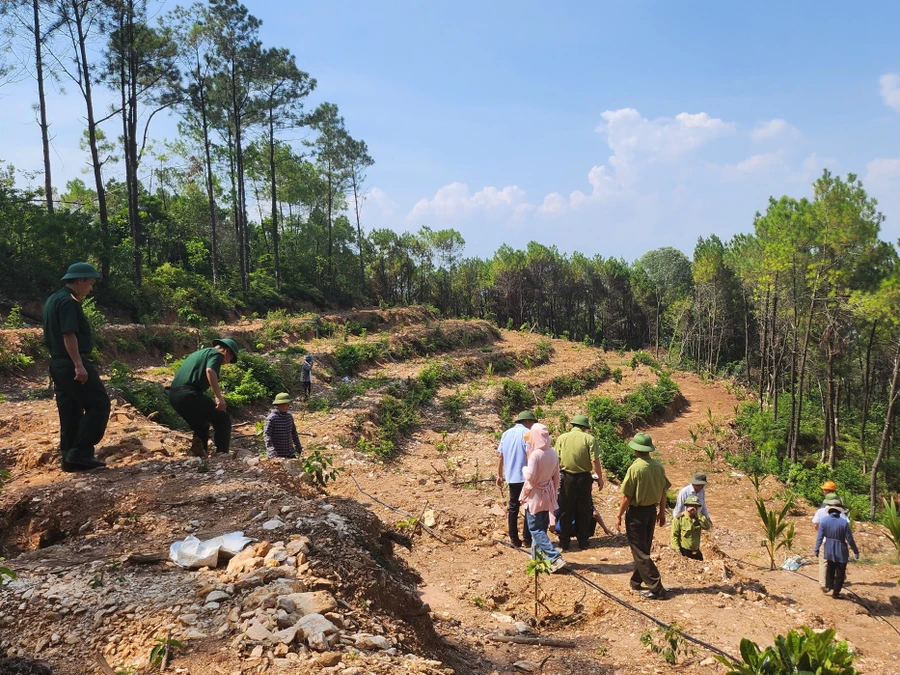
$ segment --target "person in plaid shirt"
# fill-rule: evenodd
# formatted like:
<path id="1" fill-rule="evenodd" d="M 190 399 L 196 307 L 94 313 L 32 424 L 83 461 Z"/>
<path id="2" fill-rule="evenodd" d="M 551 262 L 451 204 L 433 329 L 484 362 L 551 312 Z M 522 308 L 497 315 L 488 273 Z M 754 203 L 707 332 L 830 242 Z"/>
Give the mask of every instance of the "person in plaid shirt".
<path id="1" fill-rule="evenodd" d="M 278 393 L 273 402 L 274 408 L 266 418 L 264 430 L 264 441 L 268 458 L 294 458 L 300 455 L 302 448 L 293 417 L 289 411 L 291 399 L 288 393 Z"/>

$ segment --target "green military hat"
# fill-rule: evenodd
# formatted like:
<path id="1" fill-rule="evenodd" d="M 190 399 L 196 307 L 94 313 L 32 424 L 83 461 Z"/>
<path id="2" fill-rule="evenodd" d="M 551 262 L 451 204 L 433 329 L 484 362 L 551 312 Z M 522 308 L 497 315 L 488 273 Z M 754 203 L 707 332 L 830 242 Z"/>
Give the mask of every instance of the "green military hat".
<path id="1" fill-rule="evenodd" d="M 516 423 L 523 421 L 538 421 L 538 419 L 533 411 L 529 410 L 522 410 L 517 416 L 515 420 Z"/>
<path id="2" fill-rule="evenodd" d="M 284 392 L 277 394 L 275 398 L 272 403 L 274 405 L 289 404 L 292 400 L 289 394 Z"/>
<path id="3" fill-rule="evenodd" d="M 83 278 L 93 278 L 97 279 L 101 276 L 94 266 L 86 262 L 77 262 L 70 265 L 66 273 L 61 279 L 62 281 L 66 281 Z"/>
<path id="4" fill-rule="evenodd" d="M 236 341 L 231 338 L 222 338 L 220 339 L 216 339 L 212 341 L 213 346 L 220 345 L 230 350 L 236 359 L 240 350 L 240 349 Z"/>
<path id="5" fill-rule="evenodd" d="M 826 504 L 830 501 L 834 501 L 835 500 L 840 501 L 840 500 L 839 496 L 835 493 L 834 492 L 830 492 L 825 495 L 824 500 Z"/>
<path id="6" fill-rule="evenodd" d="M 591 428 L 590 422 L 587 416 L 580 414 L 572 418 L 571 424 L 589 429 Z"/>
<path id="7" fill-rule="evenodd" d="M 646 433 L 637 433 L 634 437 L 628 444 L 630 448 L 638 452 L 644 452 L 648 453 L 657 450 L 653 444 L 651 436 Z"/>
<path id="8" fill-rule="evenodd" d="M 685 506 L 701 506 L 700 498 L 696 495 L 690 495 L 686 497 L 684 502 Z"/>
<path id="9" fill-rule="evenodd" d="M 691 485 L 707 485 L 708 483 L 706 474 L 697 471 L 691 481 Z"/>

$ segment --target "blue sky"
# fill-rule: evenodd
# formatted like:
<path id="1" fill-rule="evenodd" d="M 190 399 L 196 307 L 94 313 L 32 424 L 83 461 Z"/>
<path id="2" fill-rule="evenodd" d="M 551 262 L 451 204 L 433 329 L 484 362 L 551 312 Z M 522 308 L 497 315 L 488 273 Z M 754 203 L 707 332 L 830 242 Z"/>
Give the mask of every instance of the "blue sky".
<path id="1" fill-rule="evenodd" d="M 754 212 L 765 208 L 769 195 L 810 196 L 810 184 L 825 166 L 841 174 L 858 173 L 887 216 L 881 237 L 894 242 L 900 235 L 900 69 L 896 38 L 900 7 L 897 3 L 785 2 L 732 3 L 471 1 L 309 2 L 293 0 L 245 0 L 249 10 L 263 20 L 262 37 L 267 46 L 287 46 L 320 85 L 309 102 L 336 101 L 352 134 L 367 141 L 376 163 L 369 172 L 363 227 L 457 229 L 465 236 L 468 255 L 488 256 L 503 242 L 522 246 L 531 239 L 569 251 L 634 259 L 649 249 L 670 244 L 690 254 L 698 237 L 715 232 L 724 238 L 751 229 Z M 0 155 L 22 169 L 40 169 L 39 131 L 32 121 L 33 84 L 27 81 L 0 88 Z M 67 96 L 54 94 L 50 102 L 55 137 L 55 184 L 80 174 L 84 157 L 78 147 L 80 101 L 73 92 Z M 172 117 L 155 123 L 153 135 L 172 138 L 176 133 Z"/>

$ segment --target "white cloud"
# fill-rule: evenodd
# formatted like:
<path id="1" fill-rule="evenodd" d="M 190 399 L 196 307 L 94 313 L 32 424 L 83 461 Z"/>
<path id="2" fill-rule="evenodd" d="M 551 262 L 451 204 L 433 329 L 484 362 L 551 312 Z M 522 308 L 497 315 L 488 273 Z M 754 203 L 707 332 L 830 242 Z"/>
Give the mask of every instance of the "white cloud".
<path id="1" fill-rule="evenodd" d="M 535 208 L 528 202 L 526 192 L 514 184 L 500 189 L 489 185 L 471 195 L 467 185 L 457 181 L 441 187 L 431 199 L 421 199 L 414 206 L 406 218 L 407 221 L 422 221 L 429 218 L 440 220 L 464 220 L 478 213 L 496 220 L 515 220 Z"/>
<path id="2" fill-rule="evenodd" d="M 866 175 L 864 182 L 876 185 L 885 185 L 893 182 L 900 178 L 900 158 L 876 158 L 868 163 Z"/>
<path id="3" fill-rule="evenodd" d="M 723 169 L 724 178 L 733 180 L 752 175 L 758 175 L 770 173 L 776 170 L 780 170 L 785 168 L 785 163 L 782 152 L 776 152 L 764 153 L 753 155 L 733 165 L 726 165 Z"/>
<path id="4" fill-rule="evenodd" d="M 828 167 L 834 169 L 838 163 L 836 159 L 828 157 L 819 157 L 816 153 L 812 153 L 804 159 L 801 169 L 797 172 L 790 175 L 790 179 L 797 182 L 809 183 L 820 176 L 824 168 Z"/>
<path id="5" fill-rule="evenodd" d="M 750 135 L 753 142 L 758 143 L 778 138 L 797 138 L 801 134 L 798 130 L 783 119 L 776 118 L 766 122 L 762 122 L 756 126 Z"/>
<path id="6" fill-rule="evenodd" d="M 613 111 L 606 111 L 601 115 L 602 121 L 596 130 L 606 136 L 608 144 L 619 162 L 641 157 L 650 161 L 672 162 L 694 149 L 717 138 L 734 133 L 735 125 L 710 116 L 704 112 L 694 114 L 683 112 L 672 118 L 658 118 L 650 121 L 633 108 L 626 108 Z"/>
<path id="7" fill-rule="evenodd" d="M 900 75 L 893 73 L 888 73 L 883 75 L 879 78 L 880 90 L 880 94 L 885 104 L 889 107 L 900 112 Z"/>
<path id="8" fill-rule="evenodd" d="M 554 192 L 545 196 L 544 201 L 537 211 L 541 214 L 558 214 L 564 212 L 568 207 L 568 201 L 559 192 Z"/>

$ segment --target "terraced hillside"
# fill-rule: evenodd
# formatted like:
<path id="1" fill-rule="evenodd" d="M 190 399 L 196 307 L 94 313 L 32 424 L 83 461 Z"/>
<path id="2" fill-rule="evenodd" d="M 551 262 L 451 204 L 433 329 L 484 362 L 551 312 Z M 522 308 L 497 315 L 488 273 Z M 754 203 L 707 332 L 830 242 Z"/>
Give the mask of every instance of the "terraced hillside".
<path id="1" fill-rule="evenodd" d="M 822 597 L 810 569 L 768 572 L 748 479 L 732 471 L 722 459 L 733 439 L 734 389 L 682 373 L 660 372 L 650 360 L 523 332 L 504 331 L 480 321 L 442 321 L 420 310 L 257 320 L 222 328 L 257 355 L 222 380 L 243 394 L 235 402 L 235 438 L 232 455 L 211 458 L 206 467 L 186 455 L 189 435 L 164 425 L 164 413 L 150 409 L 173 370 L 173 361 L 213 332 L 161 327 L 114 327 L 104 332 L 104 365 L 117 399 L 102 449 L 111 469 L 94 475 L 63 474 L 55 467 L 56 417 L 38 365 L 3 378 L 5 401 L 0 407 L 0 466 L 12 475 L 0 494 L 0 550 L 20 578 L 0 590 L 0 648 L 10 657 L 44 660 L 58 673 L 96 673 L 96 654 L 121 672 L 147 672 L 152 648 L 172 639 L 169 669 L 193 674 L 279 672 L 633 673 L 723 669 L 697 644 L 673 666 L 643 646 L 641 637 L 661 638 L 647 614 L 731 655 L 743 636 L 768 645 L 774 635 L 800 626 L 833 627 L 855 647 L 860 672 L 890 672 L 900 664 L 900 594 L 887 540 L 875 525 L 856 526 L 864 564 L 850 566 L 849 586 L 866 604 Z M 652 433 L 674 487 L 684 485 L 697 469 L 707 471 L 714 528 L 705 541 L 706 562 L 686 560 L 669 550 L 667 532 L 658 532 L 655 555 L 672 598 L 660 603 L 628 592 L 631 559 L 623 536 L 596 537 L 588 550 L 567 553 L 572 573 L 540 578 L 540 616 L 534 621 L 534 580 L 526 574 L 527 555 L 505 545 L 505 494 L 495 483 L 497 437 L 512 415 L 527 404 L 558 434 L 575 414 L 586 412 L 623 435 L 642 429 Z M 256 423 L 265 413 L 272 386 L 297 387 L 295 364 L 306 352 L 316 355 L 312 400 L 293 409 L 307 454 L 330 456 L 341 471 L 324 489 L 310 484 L 301 463 L 260 460 Z M 260 541 L 242 555 L 214 569 L 184 570 L 165 561 L 170 543 L 193 533 L 201 539 L 237 530 Z M 795 551 L 808 555 L 813 544 L 810 509 L 798 506 Z M 610 483 L 593 498 L 607 525 L 614 526 L 618 486 Z M 691 439 L 699 424 L 716 429 L 716 452 L 708 453 Z M 566 640 L 567 648 L 500 642 L 505 636 Z M 770 479 L 760 489 L 777 506 L 783 488 Z M 27 351 L 34 330 L 4 336 Z M 609 468 L 622 461 L 619 448 L 610 447 Z M 263 390 L 247 385 L 247 370 Z"/>

